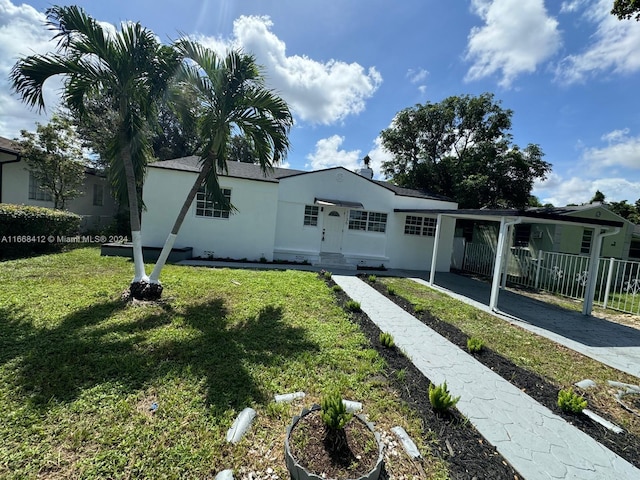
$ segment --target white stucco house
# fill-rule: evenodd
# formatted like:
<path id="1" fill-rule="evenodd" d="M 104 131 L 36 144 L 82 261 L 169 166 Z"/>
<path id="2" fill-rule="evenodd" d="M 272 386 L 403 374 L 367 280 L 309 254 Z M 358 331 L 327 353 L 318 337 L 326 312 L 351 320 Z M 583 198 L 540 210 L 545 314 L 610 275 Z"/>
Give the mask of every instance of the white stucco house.
<path id="1" fill-rule="evenodd" d="M 438 215 L 423 214 L 420 210 L 456 210 L 457 203 L 438 195 L 398 187 L 387 182 L 373 180 L 371 169 L 363 169 L 356 173 L 341 167 L 309 172 L 277 168 L 265 175 L 257 165 L 229 161 L 227 172 L 219 176 L 219 183 L 237 211 L 225 211 L 206 201 L 205 193 L 199 193 L 188 213 L 175 243 L 176 248 L 192 247 L 194 257 L 306 262 L 316 265 L 342 265 L 354 268 L 358 266 L 430 270 Z M 199 171 L 198 157 L 193 156 L 150 164 L 145 182 L 143 198 L 147 207 L 142 216 L 142 235 L 144 246 L 161 247 Z M 455 220 L 444 217 L 440 226 L 440 244 L 435 270 L 449 271 Z"/>

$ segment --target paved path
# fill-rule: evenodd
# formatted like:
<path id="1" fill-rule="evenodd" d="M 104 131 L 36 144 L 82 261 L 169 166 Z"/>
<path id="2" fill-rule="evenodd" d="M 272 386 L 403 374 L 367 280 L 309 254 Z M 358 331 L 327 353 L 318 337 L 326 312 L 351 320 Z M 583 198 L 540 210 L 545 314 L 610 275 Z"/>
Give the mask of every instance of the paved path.
<path id="1" fill-rule="evenodd" d="M 551 479 L 571 479 L 588 480 L 595 479 L 640 480 L 640 470 L 635 467 L 559 417 L 435 332 L 356 277 L 333 274 L 332 279 L 340 285 L 349 296 L 360 303 L 363 310 L 383 331 L 391 333 L 396 344 L 430 380 L 437 384 L 446 381 L 452 394 L 461 397 L 457 407 L 489 442 L 528 480 Z"/>

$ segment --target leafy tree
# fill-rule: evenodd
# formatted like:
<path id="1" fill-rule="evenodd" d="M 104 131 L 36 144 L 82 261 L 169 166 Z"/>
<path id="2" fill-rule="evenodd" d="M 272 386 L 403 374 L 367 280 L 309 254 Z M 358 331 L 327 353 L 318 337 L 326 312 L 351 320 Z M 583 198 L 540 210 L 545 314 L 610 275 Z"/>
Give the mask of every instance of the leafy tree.
<path id="1" fill-rule="evenodd" d="M 49 78 L 59 75 L 66 77 L 61 99 L 82 120 L 87 112 L 86 100 L 99 99 L 108 100 L 108 111 L 115 115 L 114 127 L 105 137 L 105 151 L 109 166 L 109 177 L 119 200 L 128 202 L 133 245 L 134 268 L 135 272 L 130 288 L 131 295 L 139 299 L 152 294 L 144 268 L 140 227 L 139 194 L 147 163 L 152 157 L 150 137 L 157 120 L 157 106 L 182 59 L 172 47 L 160 45 L 154 34 L 137 23 L 123 25 L 115 34 L 105 31 L 101 24 L 86 14 L 83 9 L 75 6 L 55 6 L 47 10 L 47 25 L 55 34 L 54 38 L 58 40 L 58 50 L 52 54 L 27 56 L 16 63 L 11 72 L 12 87 L 28 105 L 44 109 L 43 86 Z"/>
<path id="2" fill-rule="evenodd" d="M 68 201 L 78 197 L 82 194 L 81 186 L 83 185 L 86 160 L 83 155 L 79 141 L 69 121 L 55 115 L 47 125 L 37 124 L 36 133 L 21 130 L 21 139 L 17 141 L 18 145 L 31 173 L 39 183 L 42 189 L 51 195 L 56 209 L 65 209 Z"/>
<path id="3" fill-rule="evenodd" d="M 258 163 L 257 153 L 250 140 L 241 135 L 234 135 L 231 139 L 229 147 L 229 160 L 245 163 Z"/>
<path id="4" fill-rule="evenodd" d="M 397 114 L 391 126 L 381 132 L 382 144 L 393 155 L 393 159 L 383 163 L 383 172 L 400 186 L 428 190 L 452 198 L 458 202 L 461 208 L 504 208 L 508 207 L 523 208 L 528 204 L 535 179 L 544 179 L 551 169 L 551 165 L 543 160 L 543 153 L 538 145 L 530 144 L 523 149 L 514 144 L 510 132 L 512 111 L 503 109 L 490 92 L 478 96 L 451 96 L 438 103 L 428 103 L 404 109 Z"/>
<path id="5" fill-rule="evenodd" d="M 538 197 L 534 195 L 530 195 L 529 198 L 527 206 L 532 207 L 543 207 L 543 205 Z"/>
<path id="6" fill-rule="evenodd" d="M 599 202 L 601 203 L 605 201 L 605 195 L 600 191 L 598 189 L 592 198 L 589 203 Z"/>
<path id="7" fill-rule="evenodd" d="M 640 223 L 640 211 L 635 204 L 629 204 L 626 199 L 619 202 L 609 202 L 609 209 L 614 213 L 636 224 Z"/>
<path id="8" fill-rule="evenodd" d="M 288 134 L 294 120 L 285 101 L 264 86 L 264 79 L 253 57 L 233 50 L 222 59 L 213 51 L 188 40 L 177 42 L 176 47 L 189 62 L 184 62 L 179 80 L 184 89 L 189 89 L 198 100 L 197 117 L 192 120 L 202 144 L 198 152 L 202 169 L 187 196 L 150 277 L 150 282 L 157 284 L 161 290 L 159 276 L 174 243 L 184 219 L 200 188 L 204 186 L 210 200 L 225 208 L 233 209 L 218 184 L 218 173 L 226 172 L 234 134 L 242 135 L 253 148 L 257 162 L 265 172 L 284 158 L 289 148 Z M 179 108 L 180 111 L 187 112 L 189 108 Z"/>
<path id="9" fill-rule="evenodd" d="M 614 15 L 620 20 L 632 19 L 635 15 L 635 21 L 640 21 L 640 0 L 615 0 L 611 12 Z"/>

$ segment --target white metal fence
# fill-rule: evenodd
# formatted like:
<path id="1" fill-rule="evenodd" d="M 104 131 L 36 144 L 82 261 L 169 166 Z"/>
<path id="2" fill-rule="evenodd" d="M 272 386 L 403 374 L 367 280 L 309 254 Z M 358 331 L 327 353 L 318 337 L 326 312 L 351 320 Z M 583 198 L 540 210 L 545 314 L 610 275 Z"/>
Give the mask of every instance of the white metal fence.
<path id="1" fill-rule="evenodd" d="M 506 262 L 507 282 L 513 284 L 537 290 L 543 290 L 566 297 L 583 300 L 587 283 L 590 258 L 585 256 L 540 251 L 537 257 L 533 257 L 527 248 L 513 247 L 509 252 Z M 640 314 L 640 262 L 600 258 L 597 272 L 596 292 L 593 304 L 627 313 Z M 495 260 L 495 247 L 480 244 L 466 243 L 462 270 L 468 272 L 485 276 L 492 276 Z"/>

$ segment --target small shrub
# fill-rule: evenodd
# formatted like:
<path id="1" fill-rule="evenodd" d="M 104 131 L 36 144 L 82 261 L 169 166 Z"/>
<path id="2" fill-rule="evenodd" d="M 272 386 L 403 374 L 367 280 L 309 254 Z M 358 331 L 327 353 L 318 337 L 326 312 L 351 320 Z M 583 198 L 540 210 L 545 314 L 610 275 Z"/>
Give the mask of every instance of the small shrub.
<path id="1" fill-rule="evenodd" d="M 405 381 L 407 376 L 407 372 L 406 369 L 399 369 L 401 370 L 397 370 L 395 373 L 396 378 L 401 382 L 403 382 Z"/>
<path id="2" fill-rule="evenodd" d="M 565 390 L 563 389 L 559 391 L 557 404 L 564 412 L 575 413 L 573 414 L 581 413 L 587 406 L 588 402 L 581 396 L 575 393 L 572 388 Z"/>
<path id="3" fill-rule="evenodd" d="M 388 295 L 393 296 L 397 295 L 396 294 L 396 291 L 394 287 L 390 285 L 387 287 L 387 291 Z"/>
<path id="4" fill-rule="evenodd" d="M 459 396 L 454 398 L 449 393 L 446 382 L 438 386 L 430 384 L 429 389 L 429 399 L 433 409 L 438 412 L 442 412 L 456 405 L 460 398 Z"/>
<path id="5" fill-rule="evenodd" d="M 415 305 L 414 308 L 414 312 L 417 314 L 423 314 L 426 310 L 424 306 L 419 305 Z"/>
<path id="6" fill-rule="evenodd" d="M 368 280 L 369 282 L 374 283 L 375 283 L 377 279 L 376 275 L 369 275 Z"/>
<path id="7" fill-rule="evenodd" d="M 335 292 L 339 292 L 343 290 L 341 286 L 336 284 L 337 285 L 333 285 L 332 290 Z"/>
<path id="8" fill-rule="evenodd" d="M 321 400 L 321 417 L 326 426 L 331 430 L 341 430 L 350 421 L 353 415 L 347 412 L 346 407 L 343 402 L 341 396 L 338 392 L 331 392 L 324 395 Z"/>
<path id="9" fill-rule="evenodd" d="M 81 220 L 80 216 L 69 212 L 42 207 L 7 204 L 0 204 L 0 240 L 2 240 L 2 248 L 0 252 L 0 258 L 22 257 L 34 254 L 58 251 L 67 243 L 66 237 L 74 237 L 78 234 Z"/>
<path id="10" fill-rule="evenodd" d="M 352 300 L 348 300 L 350 301 L 347 301 L 345 306 L 349 311 L 356 312 L 360 312 L 361 310 L 361 306 L 359 302 Z"/>
<path id="11" fill-rule="evenodd" d="M 382 345 L 387 348 L 391 348 L 395 345 L 393 337 L 390 333 L 382 332 L 379 336 L 379 340 Z"/>
<path id="12" fill-rule="evenodd" d="M 323 274 L 324 278 L 328 280 L 330 280 L 332 277 L 332 273 L 328 271 L 324 271 Z"/>
<path id="13" fill-rule="evenodd" d="M 470 337 L 467 341 L 467 347 L 469 352 L 473 354 L 473 353 L 477 353 L 481 351 L 483 349 L 484 345 L 484 344 L 483 340 L 477 337 Z"/>

